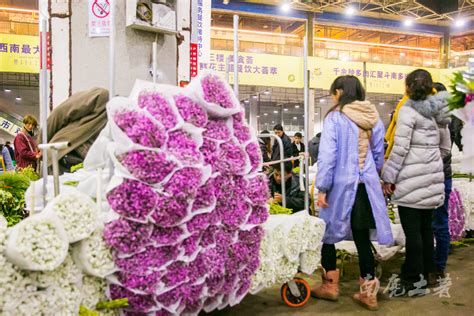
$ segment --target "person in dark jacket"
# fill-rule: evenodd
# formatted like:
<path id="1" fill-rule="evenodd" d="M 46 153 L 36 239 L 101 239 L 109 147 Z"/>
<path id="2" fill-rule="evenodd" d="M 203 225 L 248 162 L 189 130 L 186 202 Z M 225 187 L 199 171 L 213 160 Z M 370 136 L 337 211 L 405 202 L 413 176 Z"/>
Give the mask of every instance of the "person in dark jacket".
<path id="1" fill-rule="evenodd" d="M 272 198 L 268 201 L 270 204 L 277 203 L 281 204 L 282 200 L 281 187 L 282 181 L 285 181 L 286 197 L 286 207 L 293 210 L 293 212 L 297 212 L 303 210 L 305 206 L 305 196 L 304 191 L 301 191 L 300 186 L 299 177 L 295 174 L 292 173 L 292 166 L 290 162 L 286 162 L 283 172 L 281 169 L 281 164 L 273 165 L 274 169 L 273 173 L 270 177 L 269 185 L 271 193 Z"/>
<path id="2" fill-rule="evenodd" d="M 319 146 L 321 137 L 321 133 L 319 132 L 312 138 L 308 144 L 308 151 L 311 159 L 311 163 L 312 165 L 316 163 L 317 163 L 318 159 L 319 151 Z"/>
<path id="3" fill-rule="evenodd" d="M 272 150 L 271 143 L 271 139 L 270 137 L 267 137 L 263 138 L 258 138 L 258 139 L 260 150 L 262 154 L 262 161 L 265 163 L 270 161 L 271 157 L 271 148 Z M 270 167 L 266 166 L 265 165 L 262 169 L 262 170 L 265 174 L 269 174 Z M 270 134 L 269 130 L 264 130 L 260 133 L 263 134 Z"/>
<path id="4" fill-rule="evenodd" d="M 14 161 L 15 157 L 14 150 L 11 145 L 11 142 L 10 141 L 6 141 L 5 146 L 8 149 L 11 159 L 13 159 Z"/>
<path id="5" fill-rule="evenodd" d="M 445 185 L 445 197 L 444 204 L 436 209 L 434 210 L 432 226 L 436 242 L 435 255 L 436 272 L 432 275 L 427 277 L 430 284 L 436 284 L 438 278 L 444 278 L 444 274 L 450 246 L 450 237 L 448 219 L 448 209 L 449 199 L 452 188 L 452 174 L 451 161 L 452 155 L 450 151 L 443 158 L 444 183 Z M 445 86 L 440 83 L 434 83 L 434 87 L 438 93 L 446 90 Z"/>
<path id="6" fill-rule="evenodd" d="M 279 124 L 275 126 L 273 130 L 277 136 L 281 138 L 283 145 L 284 157 L 280 159 L 280 149 L 278 144 L 279 143 L 275 141 L 272 148 L 271 161 L 277 161 L 281 159 L 288 158 L 292 157 L 293 152 L 292 149 L 292 144 L 291 140 L 285 133 L 282 125 Z"/>
<path id="7" fill-rule="evenodd" d="M 301 142 L 302 138 L 303 137 L 301 133 L 297 132 L 294 136 L 294 141 L 292 144 L 293 157 L 298 157 L 300 154 L 305 152 L 305 147 L 303 143 Z M 299 160 L 295 160 L 294 163 L 294 167 L 298 167 L 299 165 Z"/>
<path id="8" fill-rule="evenodd" d="M 452 143 L 457 145 L 456 146 L 458 147 L 459 151 L 463 151 L 462 138 L 461 131 L 463 127 L 463 121 L 458 118 L 452 115 L 451 119 L 451 123 L 449 124 L 449 128 L 451 136 Z"/>

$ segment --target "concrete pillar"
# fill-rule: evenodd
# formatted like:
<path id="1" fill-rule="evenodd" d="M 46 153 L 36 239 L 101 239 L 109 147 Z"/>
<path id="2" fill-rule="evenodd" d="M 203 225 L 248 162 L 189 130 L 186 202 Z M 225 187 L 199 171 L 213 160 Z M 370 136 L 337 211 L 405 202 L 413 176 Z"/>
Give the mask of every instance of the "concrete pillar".
<path id="1" fill-rule="evenodd" d="M 51 0 L 49 10 L 52 15 L 50 30 L 51 30 L 52 56 L 52 83 L 51 88 L 53 108 L 63 102 L 72 93 L 95 87 L 108 88 L 109 42 L 108 37 L 98 37 L 92 38 L 88 36 L 88 1 L 62 0 Z M 158 61 L 157 82 L 176 85 L 178 80 L 178 71 L 185 73 L 180 78 L 185 78 L 190 65 L 178 65 L 178 42 L 176 36 L 131 29 L 125 26 L 126 1 L 115 1 L 116 5 L 115 25 L 116 29 L 116 95 L 128 96 L 136 79 L 151 80 L 152 43 L 157 39 L 158 43 L 157 59 Z M 190 17 L 189 9 L 182 9 L 181 0 L 178 12 L 178 24 L 179 30 L 185 29 L 189 32 L 183 35 L 189 43 Z M 187 49 L 183 46 L 181 61 L 189 61 L 189 45 Z"/>
<path id="2" fill-rule="evenodd" d="M 314 13 L 312 12 L 308 12 L 307 15 L 308 36 L 308 56 L 315 56 L 313 55 L 314 51 Z"/>
<path id="3" fill-rule="evenodd" d="M 261 131 L 258 130 L 258 118 L 257 118 L 259 110 L 258 107 L 258 101 L 255 99 L 251 97 L 249 99 L 249 124 L 251 128 L 251 130 L 257 134 Z"/>
<path id="4" fill-rule="evenodd" d="M 446 30 L 443 35 L 442 39 L 441 48 L 440 53 L 441 51 L 441 68 L 447 68 L 449 67 L 450 49 L 450 40 L 451 36 L 450 35 L 449 30 Z"/>

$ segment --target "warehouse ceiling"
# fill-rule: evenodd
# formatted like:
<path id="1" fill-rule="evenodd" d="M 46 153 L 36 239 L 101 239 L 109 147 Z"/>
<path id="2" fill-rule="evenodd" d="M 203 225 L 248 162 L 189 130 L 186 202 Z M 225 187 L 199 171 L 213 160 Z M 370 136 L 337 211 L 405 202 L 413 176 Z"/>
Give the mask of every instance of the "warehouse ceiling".
<path id="1" fill-rule="evenodd" d="M 297 9 L 316 12 L 345 12 L 350 7 L 357 11 L 357 15 L 398 20 L 408 17 L 412 18 L 418 22 L 425 23 L 449 23 L 460 16 L 467 19 L 474 19 L 474 0 L 375 0 L 350 1 L 342 0 L 243 0 L 242 2 L 264 4 L 279 6 L 285 3 L 289 3 L 293 9 Z M 224 3 L 232 2 L 232 0 L 224 0 Z"/>

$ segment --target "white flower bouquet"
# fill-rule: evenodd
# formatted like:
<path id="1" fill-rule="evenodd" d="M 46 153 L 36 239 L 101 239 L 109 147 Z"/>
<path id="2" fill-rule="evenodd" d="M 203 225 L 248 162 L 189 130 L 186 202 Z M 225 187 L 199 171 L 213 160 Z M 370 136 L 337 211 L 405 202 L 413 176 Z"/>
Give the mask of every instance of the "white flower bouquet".
<path id="1" fill-rule="evenodd" d="M 96 206 L 90 197 L 78 191 L 74 191 L 66 194 L 62 194 L 56 197 L 47 207 L 47 211 L 53 211 L 60 219 L 62 221 L 70 243 L 78 241 L 88 237 L 97 228 L 97 211 Z"/>
<path id="2" fill-rule="evenodd" d="M 92 233 L 92 235 L 76 244 L 73 249 L 73 255 L 76 262 L 80 267 L 84 273 L 96 277 L 103 278 L 111 274 L 117 270 L 110 249 L 105 242 L 102 236 L 103 232 L 103 228 L 99 228 Z"/>
<path id="3" fill-rule="evenodd" d="M 9 231 L 9 235 L 5 253 L 8 260 L 16 265 L 21 269 L 41 271 L 50 271 L 59 267 L 66 257 L 69 245 L 67 236 L 61 222 L 54 213 L 41 213 L 30 217 L 17 224 Z"/>

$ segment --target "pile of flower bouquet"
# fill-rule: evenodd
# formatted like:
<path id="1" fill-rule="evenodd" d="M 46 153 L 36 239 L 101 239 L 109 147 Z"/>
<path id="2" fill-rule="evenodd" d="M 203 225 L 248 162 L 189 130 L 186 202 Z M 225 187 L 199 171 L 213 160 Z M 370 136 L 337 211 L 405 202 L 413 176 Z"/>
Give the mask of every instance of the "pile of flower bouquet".
<path id="1" fill-rule="evenodd" d="M 303 211 L 290 215 L 271 215 L 267 222 L 263 225 L 265 232 L 260 251 L 260 256 L 261 264 L 253 278 L 251 290 L 253 294 L 276 283 L 281 284 L 285 283 L 292 279 L 299 271 L 307 274 L 311 274 L 318 268 L 321 258 L 320 256 L 322 244 L 322 240 L 325 230 L 325 224 L 323 220 L 309 215 Z"/>
<path id="2" fill-rule="evenodd" d="M 57 196 L 43 212 L 32 215 L 9 229 L 4 218 L 0 215 L 0 286 L 0 315 L 77 315 L 81 304 L 93 310 L 98 302 L 106 299 L 106 281 L 93 275 L 103 277 L 116 271 L 110 250 L 102 238 L 95 205 L 89 197 L 79 192 L 75 192 Z M 86 251 L 74 256 L 83 244 L 93 244 Z M 82 268 L 83 266 L 90 267 L 89 272 Z"/>
<path id="3" fill-rule="evenodd" d="M 108 105 L 110 131 L 109 158 L 114 162 L 113 177 L 108 185 L 106 197 L 111 209 L 119 216 L 105 225 L 103 236 L 108 247 L 112 249 L 113 257 L 117 270 L 109 279 L 110 283 L 108 291 L 111 299 L 128 298 L 129 305 L 125 313 L 153 313 L 157 315 L 180 314 L 194 314 L 236 304 L 249 292 L 253 276 L 260 265 L 259 252 L 263 231 L 261 224 L 268 219 L 268 188 L 266 176 L 257 172 L 261 169 L 260 153 L 257 141 L 252 137 L 244 119 L 244 110 L 227 84 L 217 75 L 209 73 L 196 78 L 185 90 L 163 85 L 142 91 L 136 101 L 127 98 L 114 98 Z"/>

